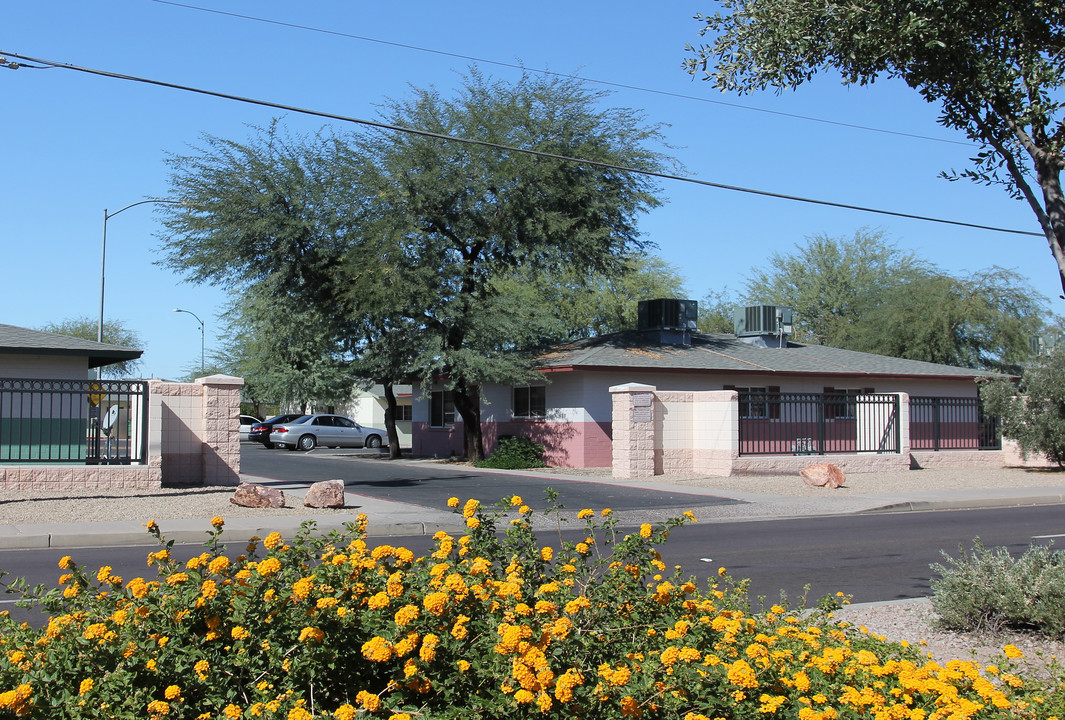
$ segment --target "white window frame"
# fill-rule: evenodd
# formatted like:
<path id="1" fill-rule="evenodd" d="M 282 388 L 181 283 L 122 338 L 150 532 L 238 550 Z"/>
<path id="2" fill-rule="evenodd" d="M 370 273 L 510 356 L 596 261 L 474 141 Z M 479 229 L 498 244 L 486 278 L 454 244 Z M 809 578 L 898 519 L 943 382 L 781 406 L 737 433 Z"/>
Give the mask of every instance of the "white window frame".
<path id="1" fill-rule="evenodd" d="M 435 390 L 430 393 L 429 422 L 429 427 L 434 428 L 444 428 L 453 427 L 455 423 L 456 414 L 453 397 L 453 392 L 450 390 Z M 440 405 L 440 413 L 433 412 L 438 402 Z M 438 413 L 440 416 L 440 423 L 436 422 Z"/>
<path id="2" fill-rule="evenodd" d="M 546 386 L 542 385 L 524 385 L 522 386 L 514 386 L 512 393 L 512 416 L 515 418 L 542 418 L 546 417 Z M 518 409 L 518 402 L 519 394 L 525 394 L 525 406 L 528 411 L 524 414 L 519 414 Z M 535 404 L 541 407 L 534 406 L 534 394 L 540 396 L 536 399 L 543 402 Z"/>

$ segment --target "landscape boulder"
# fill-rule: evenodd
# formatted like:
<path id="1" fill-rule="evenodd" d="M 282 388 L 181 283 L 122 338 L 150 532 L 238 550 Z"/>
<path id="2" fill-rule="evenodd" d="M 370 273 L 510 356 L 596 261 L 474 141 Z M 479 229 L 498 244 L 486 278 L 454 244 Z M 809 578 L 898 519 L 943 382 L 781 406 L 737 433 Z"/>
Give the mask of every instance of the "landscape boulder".
<path id="1" fill-rule="evenodd" d="M 253 508 L 281 508 L 285 506 L 285 497 L 283 491 L 252 483 L 241 483 L 231 497 L 230 502 L 236 505 Z"/>
<path id="2" fill-rule="evenodd" d="M 344 485 L 342 480 L 335 479 L 313 483 L 309 488 L 304 499 L 304 506 L 318 508 L 341 508 L 345 507 Z"/>
<path id="3" fill-rule="evenodd" d="M 800 471 L 800 474 L 808 485 L 820 487 L 837 488 L 843 485 L 845 481 L 845 475 L 839 467 L 830 463 L 824 462 L 809 466 Z"/>

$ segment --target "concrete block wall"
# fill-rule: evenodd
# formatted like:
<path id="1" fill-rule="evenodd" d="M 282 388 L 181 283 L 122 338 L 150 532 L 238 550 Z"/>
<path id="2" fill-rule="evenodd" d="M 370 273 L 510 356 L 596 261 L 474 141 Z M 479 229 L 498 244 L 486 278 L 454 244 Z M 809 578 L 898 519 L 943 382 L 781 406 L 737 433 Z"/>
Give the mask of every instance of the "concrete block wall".
<path id="1" fill-rule="evenodd" d="M 613 476 L 619 478 L 649 477 L 655 475 L 694 474 L 717 476 L 768 474 L 796 474 L 807 466 L 828 461 L 849 473 L 902 471 L 927 467 L 1004 466 L 1004 453 L 992 451 L 967 451 L 911 452 L 909 429 L 909 394 L 899 392 L 899 453 L 864 453 L 818 456 L 800 455 L 739 456 L 739 408 L 737 391 L 659 391 L 655 386 L 630 383 L 611 387 L 613 406 Z"/>
<path id="2" fill-rule="evenodd" d="M 146 463 L 138 465 L 94 465 L 48 464 L 0 465 L 0 489 L 154 489 L 164 485 L 235 485 L 239 483 L 240 457 L 238 417 L 242 379 L 221 375 L 197 379 L 194 383 L 175 383 L 156 380 L 149 381 L 148 424 L 148 455 Z"/>

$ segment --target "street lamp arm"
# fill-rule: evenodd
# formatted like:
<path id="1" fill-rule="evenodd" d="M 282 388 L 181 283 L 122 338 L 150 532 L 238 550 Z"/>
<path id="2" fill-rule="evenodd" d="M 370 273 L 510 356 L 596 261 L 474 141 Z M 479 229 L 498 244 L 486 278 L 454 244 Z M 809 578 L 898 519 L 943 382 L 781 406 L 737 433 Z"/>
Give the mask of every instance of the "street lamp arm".
<path id="1" fill-rule="evenodd" d="M 108 213 L 106 209 L 104 211 L 105 217 L 105 221 L 130 208 L 145 204 L 153 203 L 160 204 L 176 204 L 181 205 L 186 204 L 182 201 L 165 199 L 146 199 L 128 205 L 112 213 Z"/>

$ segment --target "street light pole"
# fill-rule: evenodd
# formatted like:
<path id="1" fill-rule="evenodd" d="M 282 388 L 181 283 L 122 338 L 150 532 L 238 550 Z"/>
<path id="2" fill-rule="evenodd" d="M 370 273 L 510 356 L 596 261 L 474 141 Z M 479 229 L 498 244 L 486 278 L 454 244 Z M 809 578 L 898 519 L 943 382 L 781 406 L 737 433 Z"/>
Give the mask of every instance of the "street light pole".
<path id="1" fill-rule="evenodd" d="M 174 308 L 172 312 L 186 313 L 191 315 L 200 323 L 201 337 L 201 373 L 205 372 L 205 338 L 205 326 L 203 321 L 194 313 L 185 309 Z"/>
<path id="2" fill-rule="evenodd" d="M 100 294 L 100 306 L 97 341 L 103 343 L 104 311 L 105 287 L 106 250 L 107 232 L 107 223 L 109 219 L 133 207 L 140 205 L 153 203 L 158 204 L 183 204 L 182 201 L 162 199 L 149 199 L 133 203 L 109 214 L 106 207 L 103 212 L 103 225 L 101 249 Z M 99 379 L 101 370 L 97 368 L 97 378 Z"/>

